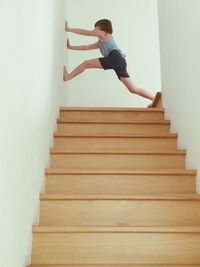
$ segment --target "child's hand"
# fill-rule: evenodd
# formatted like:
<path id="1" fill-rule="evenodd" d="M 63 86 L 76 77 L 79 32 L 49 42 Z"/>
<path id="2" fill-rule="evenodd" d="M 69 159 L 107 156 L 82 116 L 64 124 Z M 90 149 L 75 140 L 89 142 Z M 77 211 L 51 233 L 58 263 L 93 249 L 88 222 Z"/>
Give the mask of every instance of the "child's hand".
<path id="1" fill-rule="evenodd" d="M 65 19 L 65 31 L 68 31 L 68 23 Z"/>
<path id="2" fill-rule="evenodd" d="M 71 46 L 69 39 L 67 37 L 67 48 L 69 48 L 70 50 Z"/>

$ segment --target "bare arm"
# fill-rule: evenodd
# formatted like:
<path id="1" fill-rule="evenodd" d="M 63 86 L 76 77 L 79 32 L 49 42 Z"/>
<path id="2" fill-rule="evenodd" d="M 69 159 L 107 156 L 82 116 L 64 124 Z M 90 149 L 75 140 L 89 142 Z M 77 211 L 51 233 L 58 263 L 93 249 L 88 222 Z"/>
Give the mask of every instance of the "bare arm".
<path id="1" fill-rule="evenodd" d="M 93 31 L 83 29 L 75 28 L 68 28 L 68 30 L 66 31 L 70 32 L 86 36 L 90 36 L 101 37 L 102 33 L 101 32 L 103 31 L 97 30 L 91 30 Z"/>
<path id="2" fill-rule="evenodd" d="M 100 30 L 95 29 L 91 31 L 92 30 L 88 30 L 77 28 L 72 28 L 68 27 L 68 24 L 66 20 L 65 23 L 65 31 L 71 32 L 73 33 L 82 35 L 87 36 L 92 36 L 99 37 L 101 38 L 104 34 L 104 32 Z"/>
<path id="3" fill-rule="evenodd" d="M 99 47 L 99 43 L 97 42 L 93 44 L 87 45 L 73 46 L 71 45 L 69 39 L 67 39 L 67 46 L 69 49 L 76 50 L 87 50 L 98 49 Z"/>

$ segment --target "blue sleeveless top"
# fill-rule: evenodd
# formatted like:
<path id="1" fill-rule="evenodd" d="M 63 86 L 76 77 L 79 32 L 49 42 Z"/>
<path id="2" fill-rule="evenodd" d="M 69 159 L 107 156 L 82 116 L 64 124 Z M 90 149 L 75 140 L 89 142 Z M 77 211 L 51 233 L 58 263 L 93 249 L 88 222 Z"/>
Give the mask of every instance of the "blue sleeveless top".
<path id="1" fill-rule="evenodd" d="M 108 40 L 105 42 L 104 42 L 100 40 L 99 41 L 99 47 L 101 54 L 105 57 L 109 55 L 109 54 L 112 50 L 116 50 L 124 57 L 126 57 L 126 55 L 120 50 L 115 42 L 113 37 L 111 35 Z"/>

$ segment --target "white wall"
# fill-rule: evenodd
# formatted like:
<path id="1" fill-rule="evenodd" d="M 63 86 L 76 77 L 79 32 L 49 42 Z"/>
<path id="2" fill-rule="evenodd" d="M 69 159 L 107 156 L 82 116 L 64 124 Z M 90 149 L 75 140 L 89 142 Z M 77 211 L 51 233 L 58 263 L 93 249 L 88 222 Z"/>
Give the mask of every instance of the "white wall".
<path id="1" fill-rule="evenodd" d="M 159 8 L 160 39 L 161 55 L 162 87 L 164 106 L 165 106 L 167 118 L 172 119 L 172 132 L 178 132 L 179 136 L 179 148 L 187 148 L 187 168 L 196 168 L 200 173 L 200 104 L 200 77 L 199 73 L 200 67 L 200 19 L 199 15 L 200 7 L 200 0 L 158 0 Z M 200 177 L 196 180 L 198 184 L 197 189 L 200 193 Z"/>
<path id="2" fill-rule="evenodd" d="M 159 36 L 158 30 L 157 0 L 126 0 L 122 1 L 110 0 L 86 0 L 82 1 L 78 0 L 66 0 L 66 9 L 67 19 L 70 27 L 86 28 L 92 30 L 96 21 L 103 18 L 107 18 L 112 21 L 114 31 L 113 35 L 118 45 L 127 55 L 128 67 L 128 71 L 136 85 L 152 92 L 153 94 L 161 89 L 160 80 Z M 69 106 L 115 106 L 146 107 L 150 101 L 129 93 L 122 83 L 117 78 L 114 71 L 94 70 L 89 69 L 75 79 L 66 82 L 66 95 L 68 98 L 65 103 Z M 66 65 L 70 71 L 84 60 L 88 59 L 101 57 L 99 50 L 87 51 L 74 51 L 66 49 Z M 88 44 L 96 42 L 97 38 L 77 35 L 68 32 L 65 36 L 70 38 L 72 45 Z"/>
<path id="3" fill-rule="evenodd" d="M 45 166 L 48 167 L 49 148 L 51 144 L 59 108 L 63 94 L 62 70 L 64 54 L 64 34 L 63 29 L 64 13 L 64 0 L 6 0 L 0 2 L 0 30 L 1 34 L 0 49 L 0 124 L 1 128 L 0 135 L 0 249 L 0 267 L 24 267 L 30 261 L 32 224 L 37 222 L 39 197 L 39 193 L 43 190 Z"/>

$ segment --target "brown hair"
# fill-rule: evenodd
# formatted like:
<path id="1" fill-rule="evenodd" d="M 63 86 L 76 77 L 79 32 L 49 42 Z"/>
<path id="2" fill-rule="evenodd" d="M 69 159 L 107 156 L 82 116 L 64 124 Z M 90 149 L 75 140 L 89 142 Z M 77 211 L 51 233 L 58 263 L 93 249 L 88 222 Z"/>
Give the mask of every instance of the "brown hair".
<path id="1" fill-rule="evenodd" d="M 110 34 L 112 34 L 113 30 L 112 28 L 112 24 L 110 20 L 106 19 L 100 19 L 102 20 L 98 20 L 95 24 L 94 26 L 97 27 L 95 26 L 99 26 L 101 30 L 106 32 Z"/>

